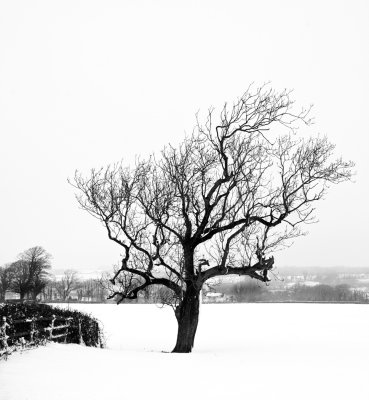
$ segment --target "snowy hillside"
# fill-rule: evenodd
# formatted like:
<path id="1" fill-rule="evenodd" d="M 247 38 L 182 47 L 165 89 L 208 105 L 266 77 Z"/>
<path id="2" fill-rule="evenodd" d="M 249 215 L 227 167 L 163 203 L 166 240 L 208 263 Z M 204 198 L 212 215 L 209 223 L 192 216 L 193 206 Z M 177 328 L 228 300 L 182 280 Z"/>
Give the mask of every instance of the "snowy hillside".
<path id="1" fill-rule="evenodd" d="M 82 304 L 74 307 L 92 314 L 104 323 L 108 347 L 104 350 L 73 345 L 52 344 L 46 347 L 11 356 L 8 361 L 0 363 L 0 400 L 37 400 L 125 398 L 175 400 L 204 398 L 211 399 L 327 399 L 369 399 L 369 389 L 367 384 L 369 351 L 369 307 L 364 305 L 272 304 L 239 304 L 203 305 L 194 352 L 190 354 L 173 354 L 162 352 L 171 350 L 175 343 L 176 323 L 172 310 L 167 308 L 162 309 L 152 305 L 100 305 Z"/>

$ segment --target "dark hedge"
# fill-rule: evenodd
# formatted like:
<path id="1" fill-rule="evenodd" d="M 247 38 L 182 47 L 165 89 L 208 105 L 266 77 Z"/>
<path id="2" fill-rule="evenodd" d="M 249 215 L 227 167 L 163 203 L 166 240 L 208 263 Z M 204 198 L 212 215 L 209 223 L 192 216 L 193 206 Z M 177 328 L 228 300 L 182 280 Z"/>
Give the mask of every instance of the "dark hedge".
<path id="1" fill-rule="evenodd" d="M 54 314 L 56 317 L 55 326 L 62 325 L 64 321 L 57 318 L 73 318 L 67 338 L 67 343 L 80 343 L 79 324 L 79 320 L 81 323 L 81 330 L 83 342 L 87 346 L 98 347 L 104 347 L 102 331 L 98 321 L 94 318 L 86 314 L 73 310 L 68 310 L 50 306 L 45 304 L 31 303 L 10 304 L 0 304 L 0 321 L 3 316 L 7 317 L 8 322 L 11 326 L 7 334 L 29 330 L 30 323 L 18 323 L 13 325 L 13 321 L 27 318 L 31 319 L 32 317 L 39 318 L 45 318 L 46 320 L 37 321 L 37 328 L 44 328 L 50 325 L 50 319 Z M 43 332 L 39 332 L 41 337 L 45 335 Z"/>

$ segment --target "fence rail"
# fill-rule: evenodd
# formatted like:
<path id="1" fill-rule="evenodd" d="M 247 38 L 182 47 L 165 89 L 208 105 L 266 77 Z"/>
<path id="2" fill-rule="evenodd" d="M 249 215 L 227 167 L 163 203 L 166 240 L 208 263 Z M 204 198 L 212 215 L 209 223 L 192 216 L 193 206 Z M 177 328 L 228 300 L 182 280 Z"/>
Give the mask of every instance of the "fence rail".
<path id="1" fill-rule="evenodd" d="M 8 355 L 15 351 L 20 350 L 22 351 L 39 345 L 44 345 L 48 341 L 55 341 L 64 338 L 64 342 L 66 342 L 71 328 L 77 328 L 79 333 L 80 343 L 82 343 L 81 325 L 81 321 L 78 319 L 78 325 L 72 325 L 73 317 L 57 317 L 54 315 L 51 317 L 38 317 L 19 319 L 8 322 L 4 316 L 0 322 L 0 359 L 3 358 L 7 359 Z M 20 326 L 21 330 L 17 332 L 17 326 Z M 47 326 L 40 326 L 46 323 L 48 323 Z M 61 324 L 56 324 L 61 321 Z"/>

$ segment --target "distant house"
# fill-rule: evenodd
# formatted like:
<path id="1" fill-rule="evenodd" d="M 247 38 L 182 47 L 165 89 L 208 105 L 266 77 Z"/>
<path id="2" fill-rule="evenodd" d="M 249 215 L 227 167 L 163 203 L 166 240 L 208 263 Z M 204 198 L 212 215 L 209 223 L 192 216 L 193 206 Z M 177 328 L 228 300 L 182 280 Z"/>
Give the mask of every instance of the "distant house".
<path id="1" fill-rule="evenodd" d="M 203 297 L 204 302 L 224 302 L 225 300 L 225 296 L 223 293 L 215 292 L 210 292 L 206 293 L 206 294 L 204 298 Z"/>

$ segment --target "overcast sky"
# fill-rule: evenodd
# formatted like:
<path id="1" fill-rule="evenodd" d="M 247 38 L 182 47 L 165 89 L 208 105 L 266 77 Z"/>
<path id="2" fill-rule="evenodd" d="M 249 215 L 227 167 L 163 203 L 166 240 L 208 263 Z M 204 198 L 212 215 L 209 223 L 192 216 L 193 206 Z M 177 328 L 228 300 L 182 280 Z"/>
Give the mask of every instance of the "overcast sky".
<path id="1" fill-rule="evenodd" d="M 99 222 L 78 208 L 73 189 L 67 182 L 77 168 L 84 171 L 123 159 L 130 163 L 136 154 L 146 155 L 159 150 L 168 142 L 177 143 L 193 128 L 195 112 L 239 97 L 252 81 L 257 85 L 269 80 L 275 89 L 292 88 L 298 105 L 314 104 L 315 125 L 308 132 L 326 134 L 336 145 L 336 153 L 356 163 L 355 183 L 345 183 L 332 189 L 317 208 L 318 224 L 309 227 L 310 235 L 298 239 L 291 248 L 275 255 L 276 265 L 327 266 L 343 265 L 368 266 L 367 256 L 369 216 L 368 106 L 369 80 L 369 4 L 368 0 L 326 1 L 232 1 L 146 1 L 78 0 L 10 1 L 0 0 L 0 172 L 1 182 L 0 205 L 0 265 L 15 259 L 19 252 L 39 244 L 53 255 L 53 267 L 91 269 L 111 266 L 118 261 L 120 249 L 108 240 L 104 229 Z"/>

